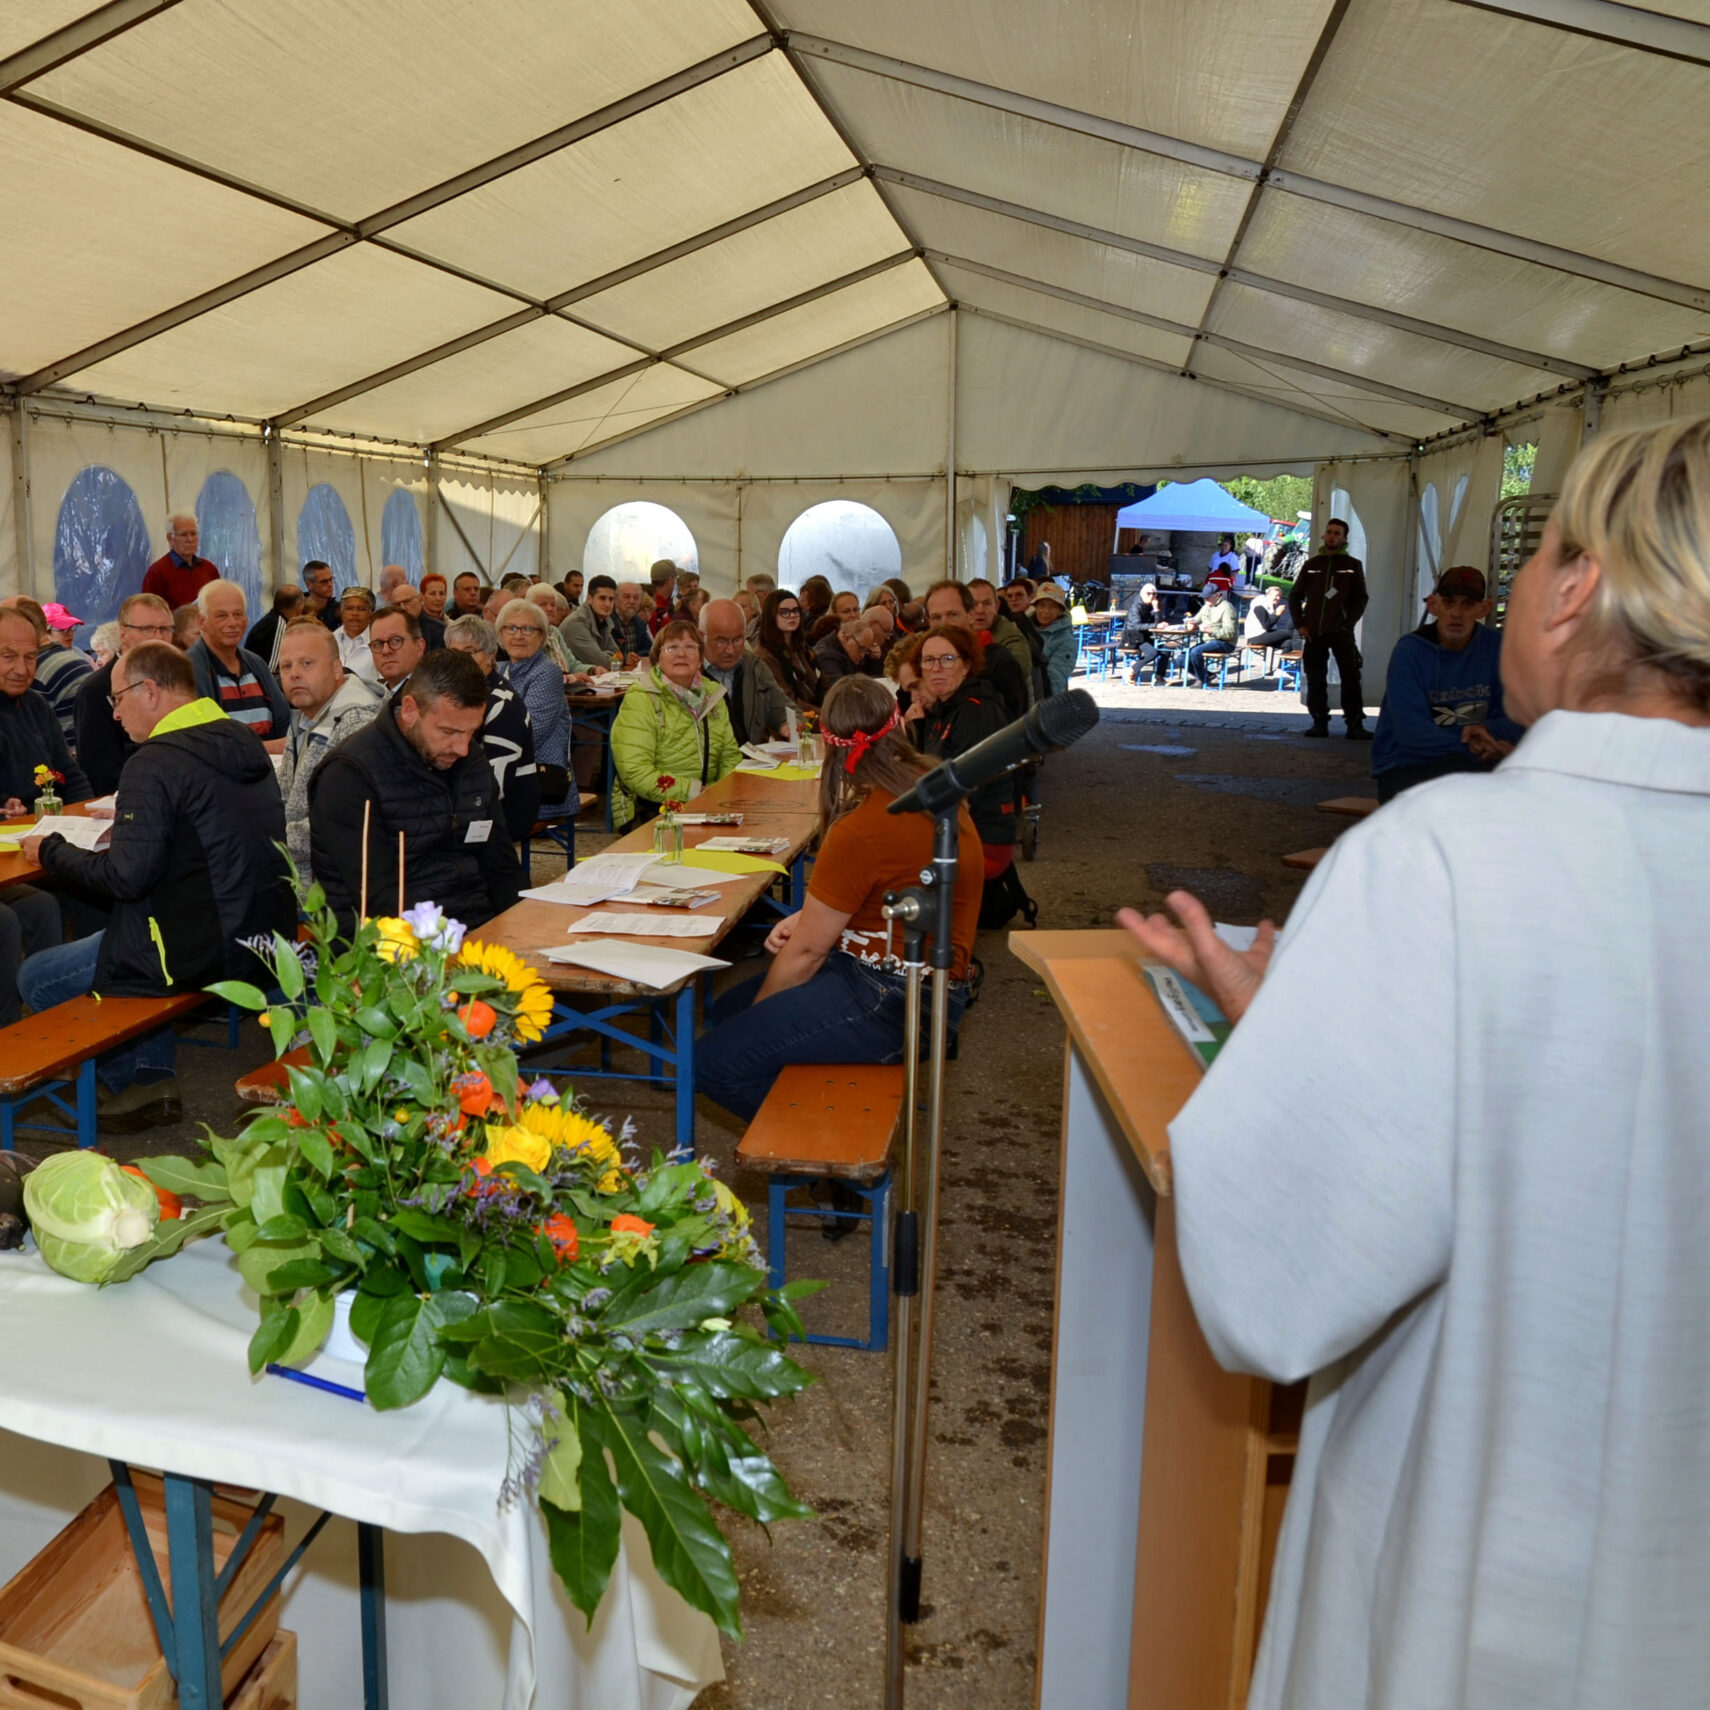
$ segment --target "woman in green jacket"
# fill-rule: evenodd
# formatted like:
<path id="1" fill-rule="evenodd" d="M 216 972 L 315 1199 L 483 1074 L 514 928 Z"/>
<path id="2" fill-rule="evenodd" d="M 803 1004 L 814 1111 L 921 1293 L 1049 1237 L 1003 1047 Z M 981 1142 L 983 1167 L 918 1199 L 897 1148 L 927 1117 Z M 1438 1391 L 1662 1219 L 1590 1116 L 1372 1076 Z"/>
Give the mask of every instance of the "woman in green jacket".
<path id="1" fill-rule="evenodd" d="M 696 789 L 717 781 L 735 771 L 741 758 L 720 685 L 703 675 L 702 640 L 697 626 L 685 620 L 673 620 L 662 627 L 652 644 L 649 668 L 624 696 L 612 726 L 611 743 L 615 768 L 613 822 L 620 829 L 655 818 L 664 800 L 687 800 Z"/>

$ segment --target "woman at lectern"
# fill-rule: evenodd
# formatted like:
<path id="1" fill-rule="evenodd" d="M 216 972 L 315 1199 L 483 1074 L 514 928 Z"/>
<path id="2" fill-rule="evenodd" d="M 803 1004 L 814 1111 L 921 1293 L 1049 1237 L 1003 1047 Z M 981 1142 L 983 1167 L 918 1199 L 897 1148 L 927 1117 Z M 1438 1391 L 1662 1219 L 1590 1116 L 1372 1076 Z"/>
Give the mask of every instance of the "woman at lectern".
<path id="1" fill-rule="evenodd" d="M 1239 1026 L 1171 1130 L 1182 1265 L 1206 1337 L 1225 1366 L 1312 1383 L 1251 1698 L 1253 1710 L 1545 1710 L 1702 1705 L 1710 1691 L 1710 1061 L 1702 1036 L 1710 897 L 1702 881 L 1710 833 L 1710 417 L 1599 438 L 1575 462 L 1542 541 L 1510 594 L 1501 671 L 1510 708 L 1532 728 L 1495 772 L 1422 785 L 1342 837 L 1306 887 L 1280 940 L 1266 928 L 1245 957 L 1223 947 L 1192 897 L 1170 898 L 1177 922 L 1122 916 L 1147 949 L 1210 991 Z M 1299 1091 L 1256 1120 L 1250 1088 L 1282 1070 Z"/>

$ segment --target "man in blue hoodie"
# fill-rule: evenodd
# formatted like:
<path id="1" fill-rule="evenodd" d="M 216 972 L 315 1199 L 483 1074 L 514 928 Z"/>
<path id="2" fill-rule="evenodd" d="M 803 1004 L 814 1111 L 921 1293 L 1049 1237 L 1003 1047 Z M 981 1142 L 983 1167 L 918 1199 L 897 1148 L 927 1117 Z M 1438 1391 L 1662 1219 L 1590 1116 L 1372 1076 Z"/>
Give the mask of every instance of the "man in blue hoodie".
<path id="1" fill-rule="evenodd" d="M 1501 632 L 1485 628 L 1481 620 L 1492 610 L 1482 571 L 1463 565 L 1445 570 L 1426 606 L 1433 620 L 1400 639 L 1392 654 L 1373 749 L 1373 771 L 1383 803 L 1411 786 L 1455 772 L 1488 771 L 1519 742 L 1524 729 L 1505 716 L 1500 671 Z"/>

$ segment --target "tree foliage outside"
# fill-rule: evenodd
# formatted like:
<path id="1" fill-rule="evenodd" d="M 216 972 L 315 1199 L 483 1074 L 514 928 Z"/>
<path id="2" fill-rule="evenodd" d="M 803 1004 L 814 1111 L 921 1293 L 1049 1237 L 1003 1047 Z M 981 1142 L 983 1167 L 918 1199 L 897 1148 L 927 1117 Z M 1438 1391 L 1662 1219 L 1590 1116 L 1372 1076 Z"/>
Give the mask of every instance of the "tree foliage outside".
<path id="1" fill-rule="evenodd" d="M 1238 501 L 1264 513 L 1270 518 L 1284 520 L 1293 526 L 1298 512 L 1310 510 L 1312 505 L 1312 481 L 1306 477 L 1283 474 L 1264 481 L 1243 475 L 1218 483 Z"/>
<path id="2" fill-rule="evenodd" d="M 1505 447 L 1500 496 L 1503 500 L 1527 494 L 1531 491 L 1537 448 L 1536 442 Z"/>

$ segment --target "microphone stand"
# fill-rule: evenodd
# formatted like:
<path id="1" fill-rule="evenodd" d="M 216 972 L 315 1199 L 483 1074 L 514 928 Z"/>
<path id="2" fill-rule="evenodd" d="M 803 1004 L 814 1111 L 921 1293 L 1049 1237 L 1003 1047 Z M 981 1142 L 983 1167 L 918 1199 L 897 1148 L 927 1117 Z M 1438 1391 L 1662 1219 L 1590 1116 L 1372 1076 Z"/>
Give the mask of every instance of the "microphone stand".
<path id="1" fill-rule="evenodd" d="M 935 814 L 934 855 L 918 886 L 886 897 L 885 918 L 904 927 L 905 1045 L 904 1131 L 894 1201 L 892 1287 L 895 1298 L 892 1317 L 894 1381 L 892 1480 L 885 1690 L 885 1710 L 901 1710 L 905 1688 L 904 1626 L 920 1620 L 922 1571 L 921 1543 L 936 1275 L 937 1208 L 947 1052 L 955 890 L 958 874 L 958 800 Z M 927 1114 L 923 1136 L 917 1133 L 922 988 L 928 964 L 924 941 L 930 933 L 932 983 Z M 918 1335 L 914 1323 L 915 1301 L 919 1302 Z"/>

